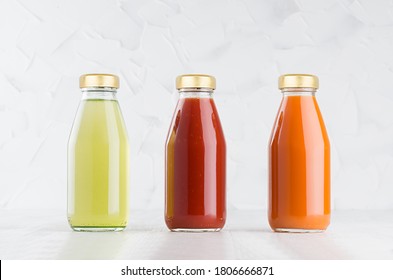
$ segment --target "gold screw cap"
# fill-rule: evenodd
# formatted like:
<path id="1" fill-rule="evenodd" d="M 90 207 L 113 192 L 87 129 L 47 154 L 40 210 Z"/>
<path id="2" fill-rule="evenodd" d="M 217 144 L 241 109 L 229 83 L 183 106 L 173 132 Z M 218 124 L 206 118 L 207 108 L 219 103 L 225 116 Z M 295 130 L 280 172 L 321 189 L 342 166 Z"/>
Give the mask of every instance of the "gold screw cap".
<path id="1" fill-rule="evenodd" d="M 280 76 L 279 79 L 278 85 L 280 90 L 286 88 L 311 88 L 318 89 L 319 87 L 319 80 L 317 76 L 309 74 L 286 74 Z"/>
<path id="2" fill-rule="evenodd" d="M 203 74 L 184 74 L 186 75 L 181 75 L 176 78 L 176 87 L 177 89 L 190 88 L 207 88 L 215 90 L 216 86 L 216 80 L 214 76 Z"/>
<path id="3" fill-rule="evenodd" d="M 119 77 L 115 75 L 111 74 L 85 74 L 81 76 L 80 77 L 79 84 L 81 89 L 82 88 L 101 87 L 119 88 Z"/>

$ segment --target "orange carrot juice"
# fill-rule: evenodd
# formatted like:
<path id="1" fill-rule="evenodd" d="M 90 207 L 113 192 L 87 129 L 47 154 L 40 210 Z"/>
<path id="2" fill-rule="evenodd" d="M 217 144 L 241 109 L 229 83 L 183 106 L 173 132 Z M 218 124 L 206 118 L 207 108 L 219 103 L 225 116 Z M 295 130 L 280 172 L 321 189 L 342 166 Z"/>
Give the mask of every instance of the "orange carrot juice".
<path id="1" fill-rule="evenodd" d="M 315 92 L 318 87 L 318 77 L 311 75 L 290 74 L 281 76 L 279 80 L 279 86 L 283 93 L 283 97 L 271 136 L 269 150 L 269 206 L 268 213 L 270 226 L 274 231 L 295 232 L 316 232 L 325 230 L 330 222 L 330 145 L 325 126 L 315 96 Z"/>

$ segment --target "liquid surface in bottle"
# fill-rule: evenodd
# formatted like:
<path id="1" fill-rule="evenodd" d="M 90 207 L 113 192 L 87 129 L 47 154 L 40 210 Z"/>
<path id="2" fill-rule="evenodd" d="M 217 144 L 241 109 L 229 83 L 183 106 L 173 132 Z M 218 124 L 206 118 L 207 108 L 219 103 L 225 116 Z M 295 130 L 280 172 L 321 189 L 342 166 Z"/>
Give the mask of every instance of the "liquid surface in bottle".
<path id="1" fill-rule="evenodd" d="M 226 173 L 226 147 L 223 133 L 218 115 L 213 99 L 209 98 L 181 98 L 178 103 L 167 140 L 166 153 L 166 223 L 169 229 L 219 230 L 224 226 L 226 215 L 226 199 L 225 195 Z"/>
<path id="2" fill-rule="evenodd" d="M 269 223 L 274 230 L 290 231 L 297 230 L 316 231 L 326 229 L 330 221 L 330 145 L 322 117 L 318 105 L 314 96 L 284 96 L 276 120 L 271 137 L 269 152 L 269 165 L 270 169 L 269 180 Z"/>
<path id="3" fill-rule="evenodd" d="M 70 225 L 75 229 L 92 228 L 123 228 L 127 225 L 128 211 L 128 196 L 129 150 L 127 134 L 117 100 L 83 100 L 79 108 L 70 137 L 68 155 L 68 217 Z"/>

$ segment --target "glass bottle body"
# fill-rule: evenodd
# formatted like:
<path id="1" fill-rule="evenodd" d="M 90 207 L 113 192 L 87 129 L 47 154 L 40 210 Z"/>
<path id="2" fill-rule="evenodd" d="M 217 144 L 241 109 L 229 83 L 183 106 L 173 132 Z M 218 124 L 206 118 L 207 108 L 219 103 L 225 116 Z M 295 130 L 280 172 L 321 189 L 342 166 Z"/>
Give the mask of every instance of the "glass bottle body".
<path id="1" fill-rule="evenodd" d="M 213 91 L 205 89 L 185 89 L 180 91 L 180 98 L 176 107 L 166 144 L 166 187 L 165 220 L 169 229 L 173 231 L 217 231 L 224 227 L 226 216 L 226 146 L 224 136 L 216 107 L 212 97 Z"/>
<path id="2" fill-rule="evenodd" d="M 268 217 L 271 228 L 276 231 L 297 232 L 316 232 L 325 230 L 330 222 L 330 146 L 326 129 L 315 96 L 315 89 L 308 88 L 283 89 L 283 98 L 276 119 L 270 140 L 269 151 L 269 202 Z"/>
<path id="3" fill-rule="evenodd" d="M 75 118 L 68 145 L 68 220 L 71 227 L 77 231 L 120 231 L 126 227 L 128 218 L 129 148 L 127 133 L 119 105 L 115 95 L 117 91 L 113 88 L 89 88 L 83 90 L 83 96 Z"/>

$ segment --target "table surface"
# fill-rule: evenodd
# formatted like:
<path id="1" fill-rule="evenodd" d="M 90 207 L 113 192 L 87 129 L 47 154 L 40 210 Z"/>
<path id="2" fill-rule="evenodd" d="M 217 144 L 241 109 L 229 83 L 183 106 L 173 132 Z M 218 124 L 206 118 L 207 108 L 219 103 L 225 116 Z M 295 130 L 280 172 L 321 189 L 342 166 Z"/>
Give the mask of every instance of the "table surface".
<path id="1" fill-rule="evenodd" d="M 271 231 L 268 225 L 265 211 L 229 211 L 227 225 L 221 232 L 211 233 L 174 233 L 166 230 L 161 211 L 132 211 L 129 225 L 125 231 L 113 233 L 98 233 L 74 232 L 69 228 L 64 214 L 57 211 L 22 211 L 0 210 L 0 259 L 393 259 L 393 210 L 385 211 L 337 211 L 332 214 L 332 224 L 325 233 L 299 234 L 275 233 Z"/>

